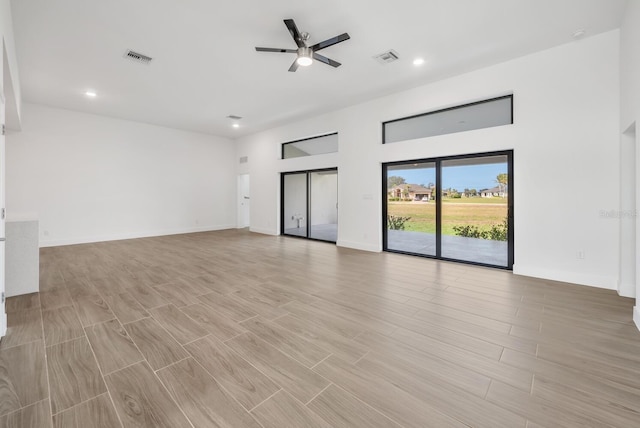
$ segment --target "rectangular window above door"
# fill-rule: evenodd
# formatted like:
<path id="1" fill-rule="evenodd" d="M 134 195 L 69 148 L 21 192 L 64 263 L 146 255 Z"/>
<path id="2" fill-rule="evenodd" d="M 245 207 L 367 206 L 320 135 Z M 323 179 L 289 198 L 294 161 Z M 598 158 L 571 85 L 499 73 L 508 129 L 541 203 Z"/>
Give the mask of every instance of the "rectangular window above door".
<path id="1" fill-rule="evenodd" d="M 448 108 L 413 116 L 394 120 L 383 123 L 383 144 L 448 134 L 498 126 L 513 124 L 513 94 L 463 105 Z"/>
<path id="2" fill-rule="evenodd" d="M 282 144 L 282 159 L 286 159 L 324 154 L 333 153 L 338 151 L 338 134 L 336 133 L 329 134 L 293 141 Z"/>

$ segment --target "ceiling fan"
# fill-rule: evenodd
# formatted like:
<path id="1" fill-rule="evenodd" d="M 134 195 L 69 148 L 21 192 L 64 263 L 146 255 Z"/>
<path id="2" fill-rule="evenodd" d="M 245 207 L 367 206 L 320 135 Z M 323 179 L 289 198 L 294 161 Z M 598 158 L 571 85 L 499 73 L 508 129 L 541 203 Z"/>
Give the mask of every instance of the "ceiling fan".
<path id="1" fill-rule="evenodd" d="M 318 61 L 334 67 L 338 67 L 342 64 L 317 53 L 318 51 L 349 39 L 351 37 L 345 33 L 308 47 L 306 43 L 309 38 L 309 33 L 304 32 L 300 33 L 293 19 L 285 19 L 284 22 L 295 42 L 298 48 L 296 49 L 283 49 L 275 48 L 255 47 L 256 51 L 263 52 L 296 53 L 297 57 L 289 69 L 288 72 L 295 72 L 299 66 L 307 66 L 311 65 L 314 59 Z"/>

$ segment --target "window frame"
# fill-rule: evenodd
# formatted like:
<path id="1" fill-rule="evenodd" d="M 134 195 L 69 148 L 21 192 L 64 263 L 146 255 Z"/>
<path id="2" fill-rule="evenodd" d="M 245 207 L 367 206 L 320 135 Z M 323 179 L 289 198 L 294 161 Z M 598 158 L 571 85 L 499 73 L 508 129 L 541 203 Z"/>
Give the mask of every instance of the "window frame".
<path id="1" fill-rule="evenodd" d="M 311 206 L 312 202 L 311 185 L 311 174 L 321 172 L 334 172 L 339 173 L 338 167 L 314 169 L 280 172 L 280 236 L 290 237 L 307 240 L 337 244 L 337 236 L 335 241 L 325 240 L 311 237 Z M 306 178 L 306 210 L 305 214 L 306 232 L 306 236 L 289 234 L 285 233 L 285 177 L 289 175 L 295 175 L 297 174 L 305 174 Z M 337 177 L 339 181 L 339 175 Z"/>
<path id="2" fill-rule="evenodd" d="M 512 271 L 515 260 L 514 207 L 514 149 L 444 156 L 387 162 L 382 163 L 382 211 L 382 251 L 387 252 L 459 263 Z M 508 244 L 507 255 L 507 266 L 489 264 L 467 260 L 442 257 L 441 253 L 442 245 L 442 202 L 440 197 L 442 190 L 441 178 L 442 170 L 442 162 L 451 160 L 479 158 L 493 156 L 508 156 L 508 167 L 507 172 L 510 181 L 507 190 L 508 198 L 507 217 L 508 223 L 507 240 Z M 435 184 L 436 194 L 436 255 L 430 255 L 388 248 L 387 220 L 388 210 L 388 194 L 387 189 L 388 167 L 431 162 L 435 164 L 436 180 Z"/>
<path id="3" fill-rule="evenodd" d="M 294 159 L 297 157 L 293 157 L 285 158 L 285 146 L 288 145 L 301 142 L 306 141 L 322 138 L 334 135 L 338 135 L 338 132 L 333 132 L 325 134 L 304 138 L 291 141 L 285 142 L 281 144 L 281 160 L 290 159 Z M 335 152 L 328 152 L 326 153 L 321 154 L 337 153 Z M 306 156 L 297 156 L 300 157 L 308 157 Z M 313 156 L 312 154 L 308 156 Z"/>
<path id="4" fill-rule="evenodd" d="M 510 99 L 510 121 L 508 124 L 512 125 L 514 122 L 514 102 L 513 104 L 514 94 L 509 94 L 505 95 L 468 103 L 445 108 L 395 119 L 382 122 L 382 144 L 393 144 L 399 142 L 406 141 L 408 140 L 402 140 L 388 143 L 386 140 L 386 125 L 391 123 L 400 122 L 405 120 L 437 114 L 449 111 L 456 110 L 505 99 Z M 475 128 L 475 129 L 464 131 L 458 131 L 451 133 L 447 133 L 424 137 L 418 137 L 421 138 L 429 138 L 441 135 L 448 135 L 460 132 L 466 132 L 479 129 L 487 129 L 485 128 Z"/>

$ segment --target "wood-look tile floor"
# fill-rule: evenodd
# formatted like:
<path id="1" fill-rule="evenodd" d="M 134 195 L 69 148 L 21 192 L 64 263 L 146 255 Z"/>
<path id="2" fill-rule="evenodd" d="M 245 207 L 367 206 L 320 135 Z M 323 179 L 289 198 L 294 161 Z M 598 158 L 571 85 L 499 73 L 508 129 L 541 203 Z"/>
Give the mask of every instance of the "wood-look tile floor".
<path id="1" fill-rule="evenodd" d="M 234 230 L 41 249 L 40 293 L 7 299 L 9 331 L 0 344 L 0 427 L 429 427 L 640 427 L 640 334 L 631 321 L 633 300 L 619 297 L 612 291 L 515 276 L 509 272 L 386 253 L 368 253 L 300 239 L 265 236 Z"/>

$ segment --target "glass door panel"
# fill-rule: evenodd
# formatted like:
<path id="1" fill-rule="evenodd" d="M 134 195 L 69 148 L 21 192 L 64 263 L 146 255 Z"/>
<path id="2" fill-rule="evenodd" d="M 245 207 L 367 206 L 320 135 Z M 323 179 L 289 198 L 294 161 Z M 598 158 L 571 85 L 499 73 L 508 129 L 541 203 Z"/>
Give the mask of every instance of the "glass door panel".
<path id="1" fill-rule="evenodd" d="M 440 188 L 441 216 L 441 257 L 451 259 L 504 267 L 509 267 L 509 178 L 509 160 L 507 155 L 497 155 L 495 156 L 456 158 L 441 161 L 441 184 Z"/>
<path id="2" fill-rule="evenodd" d="M 295 174 L 287 174 L 283 176 L 283 233 L 289 235 L 307 237 L 307 190 L 308 186 L 306 173 L 297 173 Z"/>
<path id="3" fill-rule="evenodd" d="M 436 162 L 424 162 L 390 166 L 386 166 L 386 184 L 387 194 L 386 217 L 386 249 L 391 250 L 432 256 L 436 256 L 436 206 L 435 202 L 436 188 Z"/>
<path id="4" fill-rule="evenodd" d="M 338 207 L 338 175 L 336 170 L 328 171 L 311 172 L 309 175 L 310 179 L 310 230 L 309 237 L 315 239 L 336 242 L 337 238 L 338 215 L 337 211 Z"/>

